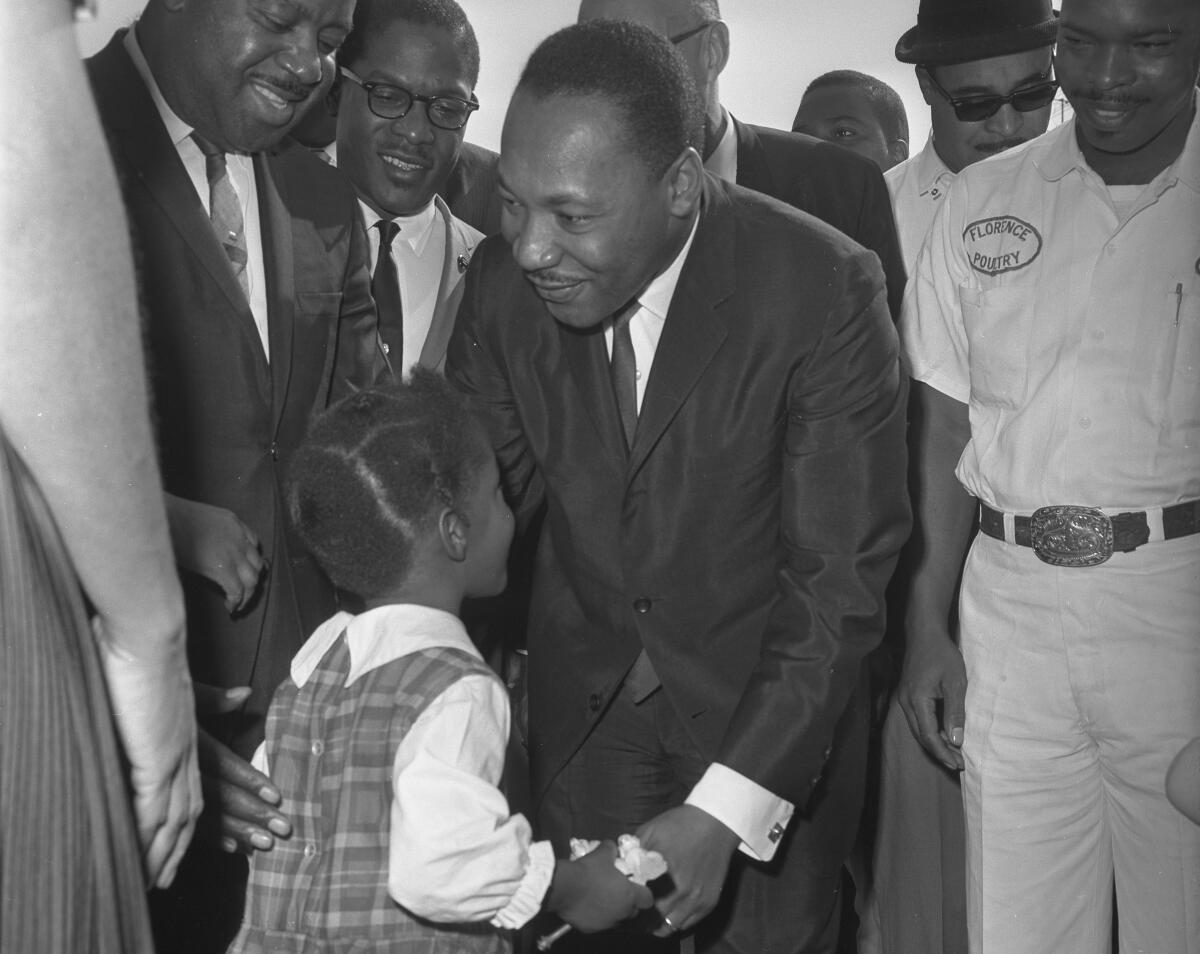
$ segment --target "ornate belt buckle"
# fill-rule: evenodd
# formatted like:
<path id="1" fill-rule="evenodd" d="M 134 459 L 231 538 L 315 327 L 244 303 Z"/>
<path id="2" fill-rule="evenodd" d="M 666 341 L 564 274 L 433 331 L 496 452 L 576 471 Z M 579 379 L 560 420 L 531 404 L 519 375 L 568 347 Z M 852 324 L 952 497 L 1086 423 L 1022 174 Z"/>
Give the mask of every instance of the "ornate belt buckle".
<path id="1" fill-rule="evenodd" d="M 1030 520 L 1031 544 L 1039 560 L 1054 566 L 1087 567 L 1101 564 L 1110 558 L 1114 549 L 1114 537 L 1111 519 L 1101 511 L 1093 508 L 1069 505 L 1041 507 L 1033 513 Z"/>

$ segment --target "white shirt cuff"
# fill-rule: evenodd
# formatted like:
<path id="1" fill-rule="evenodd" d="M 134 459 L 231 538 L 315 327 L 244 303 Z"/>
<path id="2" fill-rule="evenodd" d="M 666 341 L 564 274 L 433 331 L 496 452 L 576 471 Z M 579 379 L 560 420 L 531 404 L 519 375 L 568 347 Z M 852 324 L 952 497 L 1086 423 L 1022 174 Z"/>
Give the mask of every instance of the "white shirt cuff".
<path id="1" fill-rule="evenodd" d="M 492 917 L 491 924 L 502 929 L 520 929 L 541 909 L 542 902 L 551 883 L 556 861 L 550 841 L 541 841 L 529 844 L 526 871 L 516 891 L 505 907 Z"/>
<path id="2" fill-rule="evenodd" d="M 712 763 L 686 799 L 686 804 L 699 808 L 714 817 L 737 835 L 741 841 L 739 850 L 757 860 L 770 861 L 794 812 L 794 806 L 741 774 L 719 763 Z"/>

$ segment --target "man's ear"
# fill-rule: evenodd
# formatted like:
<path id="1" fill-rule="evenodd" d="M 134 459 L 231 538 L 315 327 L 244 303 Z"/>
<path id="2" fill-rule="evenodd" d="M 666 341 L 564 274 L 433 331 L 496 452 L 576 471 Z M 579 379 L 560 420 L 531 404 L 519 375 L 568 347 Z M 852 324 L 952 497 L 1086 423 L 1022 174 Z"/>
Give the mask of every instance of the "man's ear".
<path id="1" fill-rule="evenodd" d="M 440 514 L 438 520 L 438 528 L 439 538 L 444 552 L 448 558 L 454 562 L 462 562 L 467 556 L 467 530 L 468 524 L 465 518 L 456 511 L 450 508 L 445 508 Z"/>
<path id="2" fill-rule="evenodd" d="M 916 76 L 925 104 L 932 106 L 942 98 L 931 84 L 929 75 L 925 67 L 918 66 L 914 68 Z"/>
<path id="3" fill-rule="evenodd" d="M 717 79 L 727 64 L 730 53 L 729 31 L 724 21 L 717 20 L 707 31 L 704 38 L 704 49 L 707 78 L 708 85 Z"/>
<path id="4" fill-rule="evenodd" d="M 701 199 L 703 192 L 704 170 L 702 161 L 697 151 L 691 147 L 686 147 L 668 169 L 664 176 L 669 192 L 669 209 L 672 215 L 682 218 L 690 218 Z"/>
<path id="5" fill-rule="evenodd" d="M 897 164 L 908 159 L 910 152 L 909 145 L 904 139 L 894 139 L 888 143 L 887 150 L 889 158 L 893 164 Z"/>

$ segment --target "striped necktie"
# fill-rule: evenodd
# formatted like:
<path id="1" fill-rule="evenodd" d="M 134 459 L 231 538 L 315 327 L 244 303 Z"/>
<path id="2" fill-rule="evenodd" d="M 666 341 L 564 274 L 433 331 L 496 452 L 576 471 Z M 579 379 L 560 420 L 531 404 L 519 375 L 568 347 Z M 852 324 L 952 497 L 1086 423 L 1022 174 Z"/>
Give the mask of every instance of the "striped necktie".
<path id="1" fill-rule="evenodd" d="M 248 300 L 249 296 L 248 257 L 242 212 L 238 196 L 229 175 L 225 154 L 221 149 L 194 131 L 191 136 L 205 157 L 206 173 L 210 191 L 209 213 L 213 229 Z"/>
<path id="2" fill-rule="evenodd" d="M 627 448 L 631 448 L 634 441 L 638 419 L 637 396 L 637 367 L 629 323 L 639 307 L 635 300 L 614 322 L 609 372 L 623 428 Z"/>

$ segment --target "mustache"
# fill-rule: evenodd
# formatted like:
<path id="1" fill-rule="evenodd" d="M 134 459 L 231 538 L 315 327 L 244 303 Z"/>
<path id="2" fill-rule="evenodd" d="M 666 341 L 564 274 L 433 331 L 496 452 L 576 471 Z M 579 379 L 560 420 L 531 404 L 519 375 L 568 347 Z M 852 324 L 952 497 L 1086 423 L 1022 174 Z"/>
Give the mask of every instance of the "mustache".
<path id="1" fill-rule="evenodd" d="M 1150 97 L 1136 95 L 1131 93 L 1113 93 L 1092 88 L 1088 89 L 1071 90 L 1068 94 L 1065 90 L 1064 92 L 1070 102 L 1081 102 L 1100 107 L 1123 107 L 1144 105 L 1152 101 Z"/>
<path id="2" fill-rule="evenodd" d="M 306 84 L 298 82 L 292 77 L 276 77 L 263 74 L 253 74 L 252 78 L 256 79 L 276 89 L 284 98 L 292 100 L 299 101 L 309 97 L 314 91 L 320 87 L 320 81 L 312 84 Z"/>

